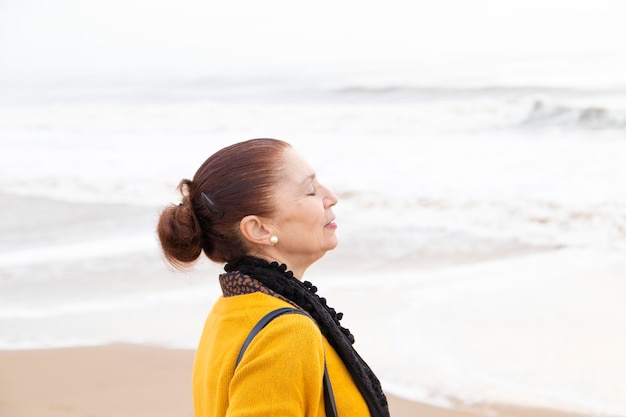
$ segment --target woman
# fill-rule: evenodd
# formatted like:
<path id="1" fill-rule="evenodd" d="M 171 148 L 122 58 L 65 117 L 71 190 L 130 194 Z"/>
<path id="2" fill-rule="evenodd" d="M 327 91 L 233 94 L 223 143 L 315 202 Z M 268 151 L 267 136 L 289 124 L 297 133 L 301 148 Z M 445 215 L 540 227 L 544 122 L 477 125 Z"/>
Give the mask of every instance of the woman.
<path id="1" fill-rule="evenodd" d="M 342 314 L 327 306 L 326 301 L 315 294 L 317 289 L 308 282 L 300 281 L 308 267 L 337 245 L 335 217 L 331 208 L 337 203 L 336 195 L 319 183 L 312 168 L 288 143 L 274 139 L 253 139 L 226 147 L 208 158 L 197 171 L 193 180 L 182 180 L 179 187 L 183 196 L 181 204 L 168 207 L 162 212 L 158 226 L 158 233 L 165 256 L 174 266 L 183 267 L 192 264 L 203 253 L 213 261 L 225 264 L 225 272 L 219 278 L 223 293 L 209 314 L 196 354 L 193 376 L 195 417 L 224 416 L 325 416 L 325 405 L 323 389 L 324 368 L 326 364 L 339 417 L 388 416 L 387 402 L 377 378 L 352 347 L 355 338 L 339 322 Z M 257 323 L 268 313 L 282 307 L 302 309 L 308 315 L 290 314 L 276 318 L 254 337 L 237 364 L 237 358 L 245 339 Z"/>

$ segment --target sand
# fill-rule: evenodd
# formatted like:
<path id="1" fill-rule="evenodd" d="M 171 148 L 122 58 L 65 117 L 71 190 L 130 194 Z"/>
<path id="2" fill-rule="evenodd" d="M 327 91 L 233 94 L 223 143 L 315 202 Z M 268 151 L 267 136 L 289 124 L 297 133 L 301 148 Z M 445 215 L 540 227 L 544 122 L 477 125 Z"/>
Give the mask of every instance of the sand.
<path id="1" fill-rule="evenodd" d="M 149 417 L 193 416 L 190 376 L 194 351 L 135 345 L 118 344 L 106 346 L 36 350 L 0 351 L 0 417 Z M 462 410 L 452 410 L 430 406 L 389 395 L 392 417 L 430 416 L 435 417 L 468 417 L 472 416 L 561 417 L 574 415 L 548 410 L 539 410 L 499 405 L 482 405 Z"/>

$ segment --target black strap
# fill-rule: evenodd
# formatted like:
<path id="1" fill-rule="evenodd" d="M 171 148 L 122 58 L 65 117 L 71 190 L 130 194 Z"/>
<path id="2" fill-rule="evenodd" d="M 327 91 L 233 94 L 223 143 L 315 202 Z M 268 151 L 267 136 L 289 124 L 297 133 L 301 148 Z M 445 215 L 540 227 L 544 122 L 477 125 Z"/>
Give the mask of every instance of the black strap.
<path id="1" fill-rule="evenodd" d="M 324 377 L 323 382 L 324 396 L 324 400 L 326 415 L 328 417 L 338 417 L 334 395 L 332 388 L 331 382 L 329 377 L 326 365 L 326 360 L 324 360 Z"/>
<path id="2" fill-rule="evenodd" d="M 242 359 L 245 351 L 256 335 L 275 318 L 285 314 L 301 314 L 310 317 L 305 311 L 288 307 L 284 307 L 272 311 L 265 315 L 253 328 L 245 340 L 239 353 L 235 365 L 235 369 Z M 328 417 L 337 417 L 336 405 L 332 388 L 326 365 L 326 360 L 324 356 L 324 374 L 323 378 L 324 400 L 326 415 Z"/>

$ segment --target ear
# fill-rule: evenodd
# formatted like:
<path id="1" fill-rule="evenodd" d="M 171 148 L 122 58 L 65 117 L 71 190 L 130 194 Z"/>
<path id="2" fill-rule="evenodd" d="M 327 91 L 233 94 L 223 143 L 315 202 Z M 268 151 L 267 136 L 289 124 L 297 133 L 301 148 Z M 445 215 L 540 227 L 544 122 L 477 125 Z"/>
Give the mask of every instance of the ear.
<path id="1" fill-rule="evenodd" d="M 266 245 L 270 244 L 270 238 L 272 234 L 266 222 L 261 218 L 255 215 L 250 215 L 244 217 L 240 222 L 240 231 L 243 237 L 250 243 L 257 245 Z"/>

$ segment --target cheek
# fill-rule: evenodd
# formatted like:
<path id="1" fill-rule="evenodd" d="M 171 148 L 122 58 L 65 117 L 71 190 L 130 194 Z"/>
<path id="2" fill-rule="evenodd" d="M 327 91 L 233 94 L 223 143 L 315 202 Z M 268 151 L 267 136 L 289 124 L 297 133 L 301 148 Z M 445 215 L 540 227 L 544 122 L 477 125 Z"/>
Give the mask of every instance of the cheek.
<path id="1" fill-rule="evenodd" d="M 316 233 L 313 229 L 322 228 L 325 224 L 325 213 L 323 205 L 316 201 L 311 200 L 309 201 L 304 201 L 294 205 L 288 210 L 281 212 L 279 216 L 280 220 L 280 224 L 284 227 L 294 227 L 298 229 L 304 228 L 309 229 L 309 232 Z"/>
<path id="2" fill-rule="evenodd" d="M 311 224 L 311 225 L 323 222 L 324 218 L 324 211 L 323 206 L 317 204 L 313 204 L 309 202 L 308 204 L 300 204 L 291 214 L 291 220 L 306 224 Z"/>

